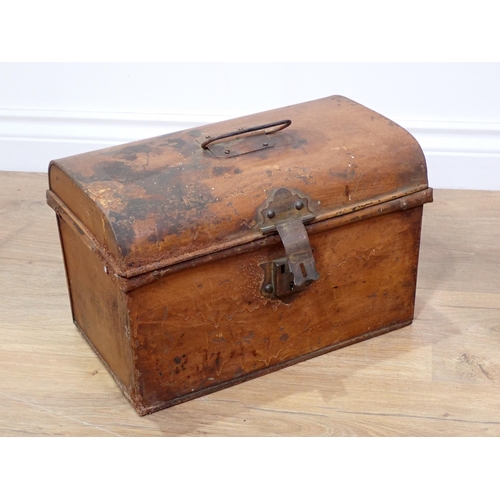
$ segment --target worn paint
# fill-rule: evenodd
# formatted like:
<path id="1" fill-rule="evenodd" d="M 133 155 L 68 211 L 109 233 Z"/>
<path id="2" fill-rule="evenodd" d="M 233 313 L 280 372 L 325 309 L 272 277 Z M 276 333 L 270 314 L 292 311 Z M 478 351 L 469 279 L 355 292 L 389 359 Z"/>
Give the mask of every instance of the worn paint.
<path id="1" fill-rule="evenodd" d="M 375 197 L 384 197 L 393 193 L 398 197 L 427 187 L 425 160 L 419 146 L 409 134 L 398 126 L 388 126 L 389 120 L 343 97 L 333 97 L 243 118 L 102 150 L 57 161 L 58 169 L 51 181 L 51 187 L 57 195 L 62 175 L 70 176 L 87 196 L 68 196 L 64 199 L 112 256 L 119 274 L 127 278 L 158 268 L 159 255 L 163 256 L 161 268 L 262 238 L 255 220 L 257 208 L 264 203 L 269 192 L 280 187 L 300 190 L 319 203 L 318 219 L 332 217 L 344 206 L 346 200 L 352 204 L 352 209 L 372 203 Z M 273 134 L 274 147 L 230 158 L 216 158 L 211 152 L 200 149 L 200 141 L 207 135 L 213 136 L 232 130 L 277 119 L 292 119 L 291 127 Z M 385 176 L 380 176 L 379 165 L 384 165 Z"/>
<path id="2" fill-rule="evenodd" d="M 410 250 L 418 236 L 418 231 L 408 242 L 398 238 L 403 222 L 412 233 L 419 222 L 419 211 L 390 213 L 386 223 L 384 218 L 366 219 L 358 229 L 373 236 L 371 241 L 358 237 L 348 226 L 344 226 L 334 233 L 330 231 L 318 233 L 313 241 L 318 248 L 318 262 L 321 267 L 332 261 L 331 271 L 319 270 L 323 280 L 302 294 L 297 294 L 297 301 L 284 309 L 282 303 L 262 300 L 253 286 L 247 288 L 238 286 L 238 277 L 244 276 L 245 283 L 249 277 L 247 270 L 264 257 L 258 251 L 253 255 L 236 256 L 220 263 L 217 267 L 203 266 L 165 278 L 165 284 L 159 283 L 133 292 L 132 308 L 148 303 L 150 319 L 141 314 L 142 321 L 164 316 L 164 300 L 168 301 L 168 308 L 177 310 L 179 314 L 169 315 L 162 328 L 148 331 L 148 335 L 137 347 L 138 362 L 143 366 L 143 373 L 148 373 L 146 366 L 152 359 L 162 373 L 160 388 L 155 394 L 170 394 L 174 400 L 192 392 L 199 393 L 211 387 L 217 387 L 235 377 L 258 372 L 279 364 L 301 352 L 319 350 L 330 343 L 343 343 L 348 319 L 369 324 L 371 331 L 381 329 L 389 311 L 402 320 L 412 309 L 411 301 L 403 307 L 399 301 L 414 297 L 415 266 L 408 267 L 397 258 L 403 254 L 416 263 L 417 254 Z M 161 343 L 162 331 L 169 331 L 174 337 L 170 344 L 169 358 L 164 358 L 154 345 Z M 172 287 L 179 291 L 175 296 L 158 301 L 162 287 Z M 334 292 L 336 297 L 327 314 L 318 312 L 319 305 L 330 303 L 327 299 Z M 369 318 L 356 311 L 375 307 Z M 184 370 L 180 367 L 183 353 L 189 358 Z M 229 298 L 222 292 L 231 289 L 235 295 Z M 399 306 L 381 306 L 386 301 L 392 301 Z M 356 279 L 357 273 L 366 276 L 364 280 Z M 222 273 L 231 277 L 224 279 L 217 278 Z M 190 384 L 180 384 L 181 376 Z M 313 337 L 311 332 L 322 332 Z M 186 325 L 190 326 L 184 337 Z M 300 314 L 300 323 L 295 319 Z M 331 326 L 325 327 L 325 320 Z"/>
<path id="3" fill-rule="evenodd" d="M 60 160 L 51 165 L 49 203 L 58 210 L 63 231 L 63 244 L 72 254 L 67 263 L 76 322 L 116 376 L 119 385 L 140 414 L 149 413 L 410 323 L 413 313 L 422 204 L 432 200 L 432 192 L 427 186 L 425 160 L 417 143 L 408 133 L 382 116 L 339 96 L 288 108 Z M 263 278 L 261 264 L 284 256 L 279 235 L 260 233 L 261 211 L 280 187 L 305 195 L 316 218 L 307 228 L 320 279 L 288 301 L 265 298 L 260 292 Z M 292 119 L 292 126 L 280 132 L 272 148 L 230 158 L 218 158 L 199 147 L 204 137 L 270 120 L 274 117 Z"/>

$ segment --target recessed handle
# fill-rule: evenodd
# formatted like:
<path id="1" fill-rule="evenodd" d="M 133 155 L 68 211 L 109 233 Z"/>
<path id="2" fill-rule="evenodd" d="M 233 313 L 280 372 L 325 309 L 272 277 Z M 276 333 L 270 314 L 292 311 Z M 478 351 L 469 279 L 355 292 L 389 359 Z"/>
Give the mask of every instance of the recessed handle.
<path id="1" fill-rule="evenodd" d="M 279 131 L 291 125 L 291 120 L 288 119 L 279 121 L 262 125 L 251 127 L 227 133 L 214 137 L 208 137 L 201 145 L 202 149 L 207 149 L 209 144 L 213 143 L 213 142 L 235 136 L 242 135 L 262 130 L 267 134 L 271 134 Z M 269 129 L 275 129 L 270 131 L 265 131 Z"/>

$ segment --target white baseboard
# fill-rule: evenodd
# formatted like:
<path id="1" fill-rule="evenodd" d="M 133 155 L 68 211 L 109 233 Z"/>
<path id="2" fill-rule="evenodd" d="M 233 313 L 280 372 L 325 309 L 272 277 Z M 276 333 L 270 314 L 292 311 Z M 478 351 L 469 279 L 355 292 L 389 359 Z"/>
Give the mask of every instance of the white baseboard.
<path id="1" fill-rule="evenodd" d="M 50 160 L 97 149 L 173 132 L 236 117 L 225 115 L 194 115 L 115 113 L 94 113 L 75 111 L 32 110 L 0 110 L 0 170 L 45 172 Z M 430 186 L 439 188 L 500 190 L 500 123 L 425 121 L 402 120 L 396 121 L 412 133 L 423 148 L 427 160 Z"/>
<path id="2" fill-rule="evenodd" d="M 225 119 L 225 116 L 166 115 L 127 113 L 94 113 L 75 111 L 31 110 L 0 110 L 0 170 L 43 172 L 47 170 L 50 160 L 59 158 L 173 132 Z"/>
<path id="3" fill-rule="evenodd" d="M 458 189 L 500 190 L 500 123 L 422 121 L 408 121 L 402 120 L 398 122 L 410 132 L 417 139 L 425 154 L 428 168 L 429 184 L 433 187 L 439 188 Z"/>

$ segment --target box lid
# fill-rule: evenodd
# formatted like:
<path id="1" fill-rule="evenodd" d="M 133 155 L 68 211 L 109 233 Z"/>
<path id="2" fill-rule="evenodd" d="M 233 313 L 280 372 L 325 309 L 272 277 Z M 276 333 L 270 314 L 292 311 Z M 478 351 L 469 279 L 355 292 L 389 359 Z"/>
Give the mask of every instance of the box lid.
<path id="1" fill-rule="evenodd" d="M 405 130 L 387 118 L 345 97 L 334 96 L 326 98 L 109 148 L 52 161 L 49 168 L 50 194 L 54 194 L 92 235 L 105 251 L 116 274 L 127 278 L 264 238 L 259 219 L 262 208 L 271 195 L 282 187 L 309 200 L 308 207 L 317 222 L 421 191 L 428 187 L 425 158 L 416 140 Z M 262 128 L 258 126 L 278 121 L 283 125 Z M 239 135 L 216 138 L 237 130 Z M 247 128 L 259 130 L 243 133 Z"/>

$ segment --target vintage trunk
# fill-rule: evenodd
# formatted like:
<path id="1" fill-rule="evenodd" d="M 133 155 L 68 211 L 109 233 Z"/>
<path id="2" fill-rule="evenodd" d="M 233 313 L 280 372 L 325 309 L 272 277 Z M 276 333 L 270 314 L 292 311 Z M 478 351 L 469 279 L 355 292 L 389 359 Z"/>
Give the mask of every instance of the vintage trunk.
<path id="1" fill-rule="evenodd" d="M 270 372 L 335 349 L 408 325 L 413 319 L 419 246 L 423 204 L 432 201 L 423 152 L 413 137 L 394 122 L 346 98 L 335 96 L 54 161 L 50 163 L 48 201 L 57 213 L 74 322 L 102 360 L 138 413 L 143 415 Z"/>

